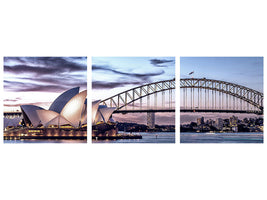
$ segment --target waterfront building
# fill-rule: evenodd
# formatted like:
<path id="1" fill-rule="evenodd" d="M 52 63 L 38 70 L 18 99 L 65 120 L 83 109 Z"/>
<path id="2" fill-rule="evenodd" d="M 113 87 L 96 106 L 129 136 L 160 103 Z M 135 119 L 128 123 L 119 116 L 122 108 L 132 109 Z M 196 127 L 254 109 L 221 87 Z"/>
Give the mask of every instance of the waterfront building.
<path id="1" fill-rule="evenodd" d="M 95 125 L 101 123 L 107 123 L 111 121 L 113 121 L 111 117 L 113 112 L 115 111 L 116 107 L 108 107 L 105 105 L 100 105 L 101 100 L 97 100 L 97 101 L 92 102 L 92 125 Z"/>
<path id="2" fill-rule="evenodd" d="M 223 125 L 224 127 L 228 127 L 230 123 L 229 119 L 224 119 L 223 121 Z"/>
<path id="3" fill-rule="evenodd" d="M 208 124 L 210 126 L 214 126 L 215 125 L 215 121 L 212 120 L 212 119 L 208 119 L 210 120 L 207 120 L 206 124 Z"/>
<path id="4" fill-rule="evenodd" d="M 238 119 L 239 118 L 233 115 L 234 116 L 230 117 L 230 125 L 231 127 L 236 126 L 237 126 Z"/>
<path id="5" fill-rule="evenodd" d="M 116 136 L 118 132 L 118 130 L 112 118 L 112 113 L 115 111 L 116 107 L 108 107 L 105 105 L 100 105 L 101 101 L 102 100 L 92 101 L 92 136 L 95 137 L 105 137 Z"/>
<path id="6" fill-rule="evenodd" d="M 238 126 L 232 126 L 232 131 L 234 132 L 238 132 Z"/>
<path id="7" fill-rule="evenodd" d="M 65 126 L 67 125 L 76 128 L 80 127 L 86 124 L 87 126 L 87 103 L 86 98 L 87 94 L 87 90 L 83 91 L 79 93 L 79 87 L 75 87 L 63 93 L 53 102 L 48 111 L 40 107 L 32 105 L 20 105 L 23 117 L 23 121 L 25 126 L 34 128 L 41 127 L 47 128 L 48 127 L 56 127 Z"/>
<path id="8" fill-rule="evenodd" d="M 198 126 L 204 124 L 204 117 L 200 117 L 202 118 L 197 118 L 197 124 Z"/>
<path id="9" fill-rule="evenodd" d="M 218 130 L 222 130 L 223 128 L 223 123 L 224 125 L 223 120 L 222 118 L 217 118 L 215 123 L 216 127 Z"/>

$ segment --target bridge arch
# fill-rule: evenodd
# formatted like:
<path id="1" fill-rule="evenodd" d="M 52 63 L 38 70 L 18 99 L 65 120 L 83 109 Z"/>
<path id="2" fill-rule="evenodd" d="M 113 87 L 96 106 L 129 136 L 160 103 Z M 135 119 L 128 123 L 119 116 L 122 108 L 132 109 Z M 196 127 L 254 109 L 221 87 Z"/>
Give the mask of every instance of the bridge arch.
<path id="1" fill-rule="evenodd" d="M 190 88 L 194 90 L 195 88 L 219 92 L 236 98 L 248 103 L 256 108 L 255 113 L 260 114 L 264 113 L 263 112 L 263 93 L 260 92 L 247 87 L 232 83 L 224 81 L 210 79 L 202 78 L 187 78 L 183 79 L 180 79 L 180 88 L 183 89 L 183 88 L 188 89 Z"/>
<path id="2" fill-rule="evenodd" d="M 101 101 L 101 104 L 103 104 L 109 107 L 116 107 L 116 110 L 119 110 L 125 107 L 130 104 L 134 103 L 136 101 L 148 96 L 161 92 L 173 90 L 175 89 L 175 79 L 170 79 L 172 80 L 167 80 L 155 82 L 136 87 L 125 91 L 108 98 Z"/>

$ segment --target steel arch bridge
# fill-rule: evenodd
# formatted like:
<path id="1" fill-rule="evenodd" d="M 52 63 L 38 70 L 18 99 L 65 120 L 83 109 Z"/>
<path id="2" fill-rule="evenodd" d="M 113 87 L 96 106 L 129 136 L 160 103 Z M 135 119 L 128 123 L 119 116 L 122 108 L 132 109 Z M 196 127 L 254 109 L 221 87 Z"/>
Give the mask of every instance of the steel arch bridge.
<path id="1" fill-rule="evenodd" d="M 240 85 L 228 82 L 203 78 L 187 78 L 185 79 L 180 79 L 180 98 L 181 112 L 218 112 L 241 113 L 246 113 L 263 114 L 263 93 L 257 91 Z"/>
<path id="2" fill-rule="evenodd" d="M 175 104 L 172 98 L 175 98 L 175 94 L 172 93 L 175 89 L 175 77 L 174 79 L 155 82 L 136 87 L 125 91 L 108 98 L 101 101 L 101 104 L 105 105 L 109 107 L 116 107 L 115 113 L 141 112 L 175 112 Z M 161 93 L 161 97 L 159 97 L 159 93 Z"/>

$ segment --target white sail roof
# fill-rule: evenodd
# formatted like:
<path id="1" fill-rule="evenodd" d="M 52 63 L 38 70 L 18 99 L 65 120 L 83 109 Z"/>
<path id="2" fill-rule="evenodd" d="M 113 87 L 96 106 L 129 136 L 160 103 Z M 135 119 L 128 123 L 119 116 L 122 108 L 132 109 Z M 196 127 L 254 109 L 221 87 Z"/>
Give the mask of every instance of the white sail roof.
<path id="1" fill-rule="evenodd" d="M 59 114 L 58 115 L 49 121 L 45 124 L 43 125 L 46 127 L 48 127 L 50 125 L 55 125 L 59 126 L 69 124 L 73 125 L 72 123 Z"/>
<path id="2" fill-rule="evenodd" d="M 81 121 L 83 107 L 86 99 L 87 94 L 87 90 L 84 91 L 76 95 L 70 99 L 66 105 L 65 105 L 60 114 L 70 122 L 73 126 L 77 127 L 80 125 Z"/>
<path id="3" fill-rule="evenodd" d="M 108 122 L 109 119 L 114 111 L 115 111 L 116 107 L 108 107 L 104 108 L 100 108 L 99 111 L 101 114 L 101 116 L 103 120 L 105 123 Z"/>
<path id="4" fill-rule="evenodd" d="M 72 97 L 73 97 L 79 93 L 79 87 L 77 87 L 66 91 L 63 93 L 55 100 L 54 101 L 51 105 L 49 109 L 50 110 L 54 111 L 58 113 L 60 113 L 64 107 Z"/>
<path id="5" fill-rule="evenodd" d="M 93 101 L 92 104 L 92 124 L 95 124 L 97 122 L 95 120 L 97 116 L 96 117 L 98 109 L 98 108 L 101 101 L 102 100 L 96 100 L 98 101 Z"/>
<path id="6" fill-rule="evenodd" d="M 95 119 L 94 119 L 92 124 L 94 125 L 99 122 L 104 121 L 103 117 L 102 117 L 100 112 L 98 111 L 96 114 Z"/>
<path id="7" fill-rule="evenodd" d="M 82 112 L 81 120 L 81 124 L 86 124 L 87 122 L 87 104 L 84 104 Z"/>
<path id="8" fill-rule="evenodd" d="M 95 124 L 102 121 L 106 123 L 107 122 L 108 122 L 112 114 L 116 108 L 117 107 L 108 107 L 105 105 L 100 105 L 99 104 L 98 109 L 96 113 L 96 115 L 93 121 L 93 124 Z"/>
<path id="9" fill-rule="evenodd" d="M 45 125 L 46 124 L 51 120 L 59 115 L 59 113 L 49 110 L 38 110 L 36 111 L 39 118 L 41 122 L 41 124 Z"/>
<path id="10" fill-rule="evenodd" d="M 30 123 L 35 127 L 36 127 L 40 124 L 40 120 L 36 111 L 39 110 L 43 110 L 43 108 L 37 106 L 31 105 L 22 105 L 20 106 L 24 117 L 24 121 L 25 119 L 26 123 Z"/>

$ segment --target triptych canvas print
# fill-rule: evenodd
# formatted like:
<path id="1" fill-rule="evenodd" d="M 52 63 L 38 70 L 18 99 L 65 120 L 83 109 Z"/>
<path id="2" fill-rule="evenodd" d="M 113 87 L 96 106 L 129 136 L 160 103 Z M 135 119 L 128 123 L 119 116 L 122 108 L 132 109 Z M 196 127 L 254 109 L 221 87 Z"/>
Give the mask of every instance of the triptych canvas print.
<path id="1" fill-rule="evenodd" d="M 3 81 L 4 85 L 3 112 L 4 119 L 3 128 L 3 140 L 5 144 L 12 143 L 87 143 L 87 137 L 94 143 L 176 143 L 219 143 L 263 143 L 263 129 L 264 125 L 263 116 L 264 108 L 263 99 L 263 57 L 4 57 L 4 70 Z M 89 81 L 91 82 L 91 88 L 86 88 Z M 91 77 L 86 76 L 89 69 L 91 73 Z M 180 77 L 176 76 L 179 71 Z M 179 93 L 175 92 L 178 87 Z"/>

